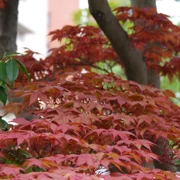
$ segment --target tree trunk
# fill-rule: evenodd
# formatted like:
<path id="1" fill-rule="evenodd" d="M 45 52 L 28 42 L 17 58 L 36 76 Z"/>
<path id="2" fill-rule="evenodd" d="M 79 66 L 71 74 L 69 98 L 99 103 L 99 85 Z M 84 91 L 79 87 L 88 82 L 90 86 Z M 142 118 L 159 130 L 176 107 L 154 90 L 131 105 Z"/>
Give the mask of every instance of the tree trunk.
<path id="1" fill-rule="evenodd" d="M 131 3 L 132 7 L 145 8 L 152 8 L 156 9 L 156 0 L 131 0 Z M 158 74 L 159 73 L 157 73 L 153 70 L 151 69 L 147 69 L 148 73 L 147 71 L 147 78 L 148 84 L 158 88 L 160 88 L 160 78 Z M 149 43 L 146 47 L 147 50 L 148 48 L 148 46 L 153 46 L 150 44 Z M 145 59 L 144 60 L 145 62 Z"/>
<path id="2" fill-rule="evenodd" d="M 132 7 L 136 7 L 143 8 L 151 7 L 156 9 L 156 0 L 131 0 L 131 3 Z"/>
<path id="3" fill-rule="evenodd" d="M 131 80 L 135 81 L 141 84 L 147 84 L 147 71 L 145 63 L 143 60 L 143 54 L 133 47 L 132 44 L 129 39 L 127 34 L 120 25 L 118 21 L 113 14 L 108 4 L 107 0 L 88 0 L 89 4 L 89 8 L 91 13 L 95 19 L 102 30 L 108 38 L 123 64 L 124 64 L 126 74 L 128 79 Z"/>
<path id="4" fill-rule="evenodd" d="M 5 53 L 6 52 L 15 52 L 17 49 L 16 43 L 17 29 L 18 10 L 18 6 L 19 0 L 7 0 L 4 9 L 0 9 L 0 51 L 1 55 Z"/>

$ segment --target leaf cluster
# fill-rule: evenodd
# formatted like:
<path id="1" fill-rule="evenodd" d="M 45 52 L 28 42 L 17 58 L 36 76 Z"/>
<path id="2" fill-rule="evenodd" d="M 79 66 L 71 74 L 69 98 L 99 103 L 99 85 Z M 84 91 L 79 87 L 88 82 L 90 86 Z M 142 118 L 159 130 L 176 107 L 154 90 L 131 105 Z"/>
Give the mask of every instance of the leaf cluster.
<path id="1" fill-rule="evenodd" d="M 14 82 L 17 78 L 19 73 L 19 70 L 23 72 L 22 73 L 26 74 L 24 75 L 29 78 L 29 75 L 24 65 L 19 60 L 15 59 L 14 58 L 15 55 L 17 55 L 17 53 L 5 53 L 1 60 L 0 61 L 0 101 L 5 105 L 7 101 L 7 95 L 8 87 L 12 87 Z"/>
<path id="2" fill-rule="evenodd" d="M 175 98 L 174 94 L 167 90 L 159 90 L 153 87 L 140 85 L 134 82 L 123 80 L 113 74 L 101 75 L 90 72 L 92 67 L 96 67 L 96 62 L 112 60 L 117 64 L 119 60 L 110 43 L 101 31 L 97 27 L 73 26 L 65 26 L 64 28 L 51 32 L 52 40 L 58 40 L 61 46 L 51 50 L 49 56 L 43 60 L 36 61 L 34 57 L 35 52 L 27 50 L 23 56 L 9 57 L 2 61 L 2 82 L 14 84 L 14 90 L 10 93 L 24 101 L 18 102 L 11 102 L 2 109 L 7 113 L 12 112 L 17 116 L 9 127 L 4 122 L 0 122 L 3 128 L 0 132 L 0 179 L 7 179 L 79 179 L 103 179 L 107 180 L 120 179 L 128 179 L 133 180 L 137 179 L 148 180 L 156 179 L 161 180 L 176 179 L 176 174 L 166 171 L 145 167 L 145 163 L 153 166 L 153 161 L 158 161 L 163 164 L 173 164 L 180 159 L 180 140 L 180 108 L 171 102 L 170 98 Z M 171 76 L 176 73 L 179 77 L 179 42 L 175 40 L 179 37 L 179 28 L 173 25 L 164 15 L 145 9 L 119 8 L 115 10 L 118 19 L 123 22 L 127 19 L 136 25 L 136 20 L 140 21 L 137 26 L 132 26 L 132 33 L 128 35 L 135 47 L 143 52 L 146 59 L 147 66 L 155 69 L 160 73 Z M 152 149 L 157 147 L 157 142 L 160 138 L 170 142 L 169 147 L 165 146 L 161 157 L 153 153 Z M 31 121 L 22 118 L 23 112 L 31 116 Z M 147 49 L 145 45 L 149 42 L 154 45 Z M 28 84 L 25 75 L 29 75 L 31 80 Z M 18 66 L 22 71 L 17 78 Z M 8 71 L 6 67 L 10 67 L 12 71 Z M 82 69 L 86 69 L 86 73 L 82 73 Z M 27 69 L 27 74 L 24 64 Z"/>
<path id="3" fill-rule="evenodd" d="M 172 163 L 174 159 L 179 159 L 179 150 L 180 125 L 179 123 L 180 111 L 177 106 L 170 102 L 169 97 L 175 97 L 173 93 L 167 90 L 163 91 L 147 86 L 140 85 L 134 82 L 122 80 L 114 75 L 98 75 L 95 73 L 88 73 L 84 74 L 71 72 L 60 75 L 58 79 L 51 82 L 47 82 L 39 81 L 28 84 L 22 89 L 15 90 L 15 94 L 19 97 L 23 97 L 24 101 L 20 103 L 10 103 L 3 108 L 8 112 L 17 112 L 17 117 L 23 109 L 35 115 L 34 119 L 30 122 L 20 117 L 18 117 L 12 121 L 17 125 L 11 125 L 11 129 L 7 132 L 0 132 L 1 167 L 0 178 L 23 179 L 36 179 L 40 178 L 49 179 L 131 179 L 176 179 L 175 174 L 157 169 L 153 170 L 142 165 L 146 162 L 151 164 L 153 160 L 157 160 L 163 163 Z M 151 151 L 160 137 L 171 140 L 169 147 L 171 154 L 167 157 L 160 158 Z M 97 173 L 103 166 L 106 170 L 106 174 Z"/>
<path id="4" fill-rule="evenodd" d="M 166 75 L 171 79 L 175 75 L 180 78 L 179 65 L 179 55 L 180 45 L 178 40 L 180 35 L 180 28 L 172 23 L 168 18 L 168 16 L 157 12 L 153 9 L 149 8 L 139 8 L 123 7 L 119 7 L 114 10 L 115 15 L 121 24 L 131 24 L 128 28 L 126 27 L 125 29 L 128 33 L 129 38 L 135 48 L 142 52 L 148 68 L 151 68 L 161 75 L 165 76 Z M 53 31 L 48 35 L 52 35 L 52 41 L 57 40 L 60 42 L 60 46 L 57 48 L 51 50 L 51 54 L 47 59 L 49 62 L 56 55 L 56 62 L 61 65 L 61 69 L 65 66 L 81 66 L 83 65 L 91 67 L 95 67 L 97 62 L 110 60 L 122 65 L 111 45 L 99 28 L 90 26 L 66 26 L 60 30 Z M 68 39 L 68 43 L 61 43 L 64 38 Z"/>

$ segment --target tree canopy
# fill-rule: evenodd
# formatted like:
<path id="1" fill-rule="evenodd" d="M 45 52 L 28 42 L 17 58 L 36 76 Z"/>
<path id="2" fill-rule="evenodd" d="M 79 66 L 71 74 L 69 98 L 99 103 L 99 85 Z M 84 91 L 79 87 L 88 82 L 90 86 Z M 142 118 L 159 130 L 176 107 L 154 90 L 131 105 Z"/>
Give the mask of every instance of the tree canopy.
<path id="1" fill-rule="evenodd" d="M 17 64 L 20 71 L 18 77 L 13 76 L 13 86 L 10 87 L 8 71 L 3 71 L 4 80 L 0 79 L 2 87 L 6 90 L 2 82 L 6 83 L 6 87 L 11 89 L 8 94 L 11 101 L 3 107 L 4 113 L 14 112 L 17 117 L 8 125 L 1 116 L 0 122 L 0 179 L 46 179 L 79 180 L 87 179 L 102 180 L 125 179 L 134 180 L 138 179 L 147 180 L 155 179 L 160 180 L 170 180 L 178 178 L 175 172 L 179 165 L 180 153 L 179 149 L 180 145 L 180 108 L 170 100 L 176 96 L 171 91 L 158 89 L 148 84 L 148 68 L 161 75 L 168 75 L 171 79 L 175 73 L 180 78 L 178 51 L 179 53 L 179 28 L 171 23 L 165 15 L 159 14 L 153 9 L 146 9 L 131 7 L 119 7 L 114 10 L 115 17 L 112 13 L 106 1 L 89 0 L 91 13 L 96 17 L 101 29 L 91 26 L 73 26 L 67 25 L 61 29 L 50 32 L 53 40 L 58 40 L 61 45 L 57 48 L 51 49 L 48 57 L 37 61 L 34 55 L 37 53 L 27 49 L 24 54 L 12 54 L 2 61 L 5 67 L 9 61 Z M 92 68 L 99 68 L 96 63 L 101 61 L 106 62 L 110 69 L 116 64 L 120 64 L 125 70 L 128 80 L 123 80 L 111 72 L 103 75 L 92 72 Z M 128 18 L 132 23 L 132 33 L 126 33 L 119 22 L 124 23 Z M 111 26 L 106 27 L 106 23 L 115 27 L 112 32 Z M 4 97 L 0 94 L 1 102 Z M 156 164 L 162 165 L 157 168 Z M 28 83 L 27 76 L 30 80 Z"/>

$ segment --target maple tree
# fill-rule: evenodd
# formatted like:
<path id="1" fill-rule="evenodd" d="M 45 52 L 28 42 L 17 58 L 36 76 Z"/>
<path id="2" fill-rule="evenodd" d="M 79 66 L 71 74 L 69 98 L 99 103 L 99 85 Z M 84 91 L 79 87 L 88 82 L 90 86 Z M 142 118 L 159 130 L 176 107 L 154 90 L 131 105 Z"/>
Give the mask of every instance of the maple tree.
<path id="1" fill-rule="evenodd" d="M 158 161 L 163 165 L 169 164 L 173 166 L 178 166 L 180 140 L 180 108 L 171 102 L 171 98 L 176 98 L 170 90 L 160 90 L 151 86 L 141 85 L 136 82 L 124 80 L 112 74 L 101 75 L 91 72 L 91 67 L 98 68 L 97 62 L 114 62 L 109 67 L 119 63 L 126 69 L 127 67 L 112 48 L 111 44 L 99 28 L 88 26 L 66 26 L 60 30 L 56 30 L 50 33 L 52 40 L 60 40 L 60 47 L 51 49 L 48 57 L 37 61 L 34 56 L 37 53 L 27 49 L 23 56 L 17 54 L 12 58 L 25 65 L 30 76 L 31 82 L 27 82 L 26 74 L 20 73 L 9 94 L 19 98 L 20 102 L 11 102 L 2 108 L 6 113 L 14 112 L 17 116 L 8 127 L 0 123 L 0 179 L 7 179 L 75 179 L 79 180 L 84 179 L 104 180 L 123 179 L 146 179 L 171 180 L 177 178 L 176 173 L 154 168 L 152 161 Z M 128 17 L 131 21 L 146 20 L 146 25 L 137 24 L 131 27 L 133 31 L 128 37 L 132 45 L 129 49 L 124 49 L 126 53 L 135 50 L 139 53 L 143 51 L 147 42 L 157 40 L 164 46 L 153 46 L 144 52 L 146 59 L 145 67 L 150 67 L 163 75 L 167 74 L 170 78 L 175 74 L 179 75 L 179 59 L 177 55 L 179 48 L 179 42 L 175 40 L 179 37 L 179 28 L 171 23 L 166 16 L 151 9 L 150 10 L 126 7 L 122 7 L 115 10 L 118 20 L 124 22 Z M 163 155 L 155 154 L 153 150 L 157 148 L 160 143 Z M 30 121 L 22 117 L 24 112 L 31 116 Z M 133 9 L 134 13 L 130 16 L 129 14 Z M 170 142 L 168 146 L 163 142 Z M 158 140 L 166 140 L 159 143 Z M 82 70 L 87 70 L 84 74 Z"/>

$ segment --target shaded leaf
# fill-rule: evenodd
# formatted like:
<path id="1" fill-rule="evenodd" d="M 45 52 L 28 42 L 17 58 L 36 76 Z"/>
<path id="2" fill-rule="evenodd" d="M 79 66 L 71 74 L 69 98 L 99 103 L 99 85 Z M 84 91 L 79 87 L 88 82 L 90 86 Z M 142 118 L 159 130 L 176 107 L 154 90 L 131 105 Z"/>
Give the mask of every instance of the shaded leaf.
<path id="1" fill-rule="evenodd" d="M 29 81 L 30 79 L 30 77 L 28 72 L 26 68 L 23 63 L 22 63 L 18 60 L 15 61 L 18 63 L 20 70 L 21 71 L 25 74 L 28 79 Z"/>
<path id="2" fill-rule="evenodd" d="M 16 60 L 11 59 L 7 62 L 6 67 L 6 71 L 8 79 L 12 84 L 16 79 L 18 75 L 19 71 L 18 66 Z"/>
<path id="3" fill-rule="evenodd" d="M 1 118 L 0 121 L 0 129 L 2 129 L 4 131 L 8 131 L 10 129 L 10 125 L 4 120 Z"/>
<path id="4" fill-rule="evenodd" d="M 26 159 L 31 158 L 32 158 L 32 156 L 29 152 L 22 149 L 18 149 L 18 154 L 24 156 Z"/>
<path id="5" fill-rule="evenodd" d="M 6 57 L 10 57 L 18 55 L 22 54 L 21 53 L 15 52 L 7 52 L 3 55 Z"/>
<path id="6" fill-rule="evenodd" d="M 7 101 L 7 96 L 6 91 L 4 87 L 0 86 L 0 101 L 5 105 Z"/>
<path id="7" fill-rule="evenodd" d="M 0 62 L 0 81 L 5 82 L 6 80 L 6 63 L 4 62 Z"/>

